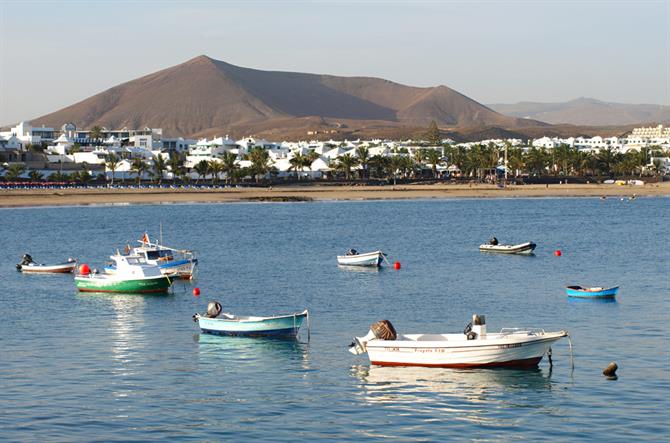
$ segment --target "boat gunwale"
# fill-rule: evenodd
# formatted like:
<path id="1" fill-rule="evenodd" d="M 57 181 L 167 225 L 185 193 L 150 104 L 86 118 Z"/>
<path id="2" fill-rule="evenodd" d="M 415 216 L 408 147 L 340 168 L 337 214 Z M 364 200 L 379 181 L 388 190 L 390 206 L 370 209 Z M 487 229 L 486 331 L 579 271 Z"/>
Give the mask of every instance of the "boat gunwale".
<path id="1" fill-rule="evenodd" d="M 266 317 L 258 316 L 253 320 L 250 318 L 253 316 L 234 316 L 237 318 L 218 318 L 220 317 L 212 318 L 208 317 L 198 314 L 198 320 L 203 319 L 216 321 L 230 323 L 256 323 L 270 320 L 281 319 L 286 319 L 294 317 L 297 318 L 303 318 L 307 317 L 308 313 L 308 309 L 306 309 L 300 313 L 286 314 L 282 314 Z M 219 315 L 223 315 L 223 313 Z"/>

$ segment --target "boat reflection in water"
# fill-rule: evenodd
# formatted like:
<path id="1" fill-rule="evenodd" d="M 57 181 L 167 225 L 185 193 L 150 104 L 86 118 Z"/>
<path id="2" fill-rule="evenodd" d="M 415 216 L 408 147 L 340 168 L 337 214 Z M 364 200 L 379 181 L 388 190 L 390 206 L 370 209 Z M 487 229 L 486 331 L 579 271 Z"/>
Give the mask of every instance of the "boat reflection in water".
<path id="1" fill-rule="evenodd" d="M 437 409 L 441 412 L 440 419 L 463 420 L 470 422 L 501 425 L 501 410 L 509 412 L 511 421 L 519 418 L 512 409 L 543 408 L 544 398 L 552 389 L 551 376 L 551 369 L 532 368 L 528 369 L 450 369 L 446 368 L 362 366 L 352 366 L 352 375 L 361 381 L 360 386 L 365 402 L 403 410 L 407 413 L 414 414 L 424 412 L 433 417 Z"/>
<path id="2" fill-rule="evenodd" d="M 381 267 L 371 266 L 356 266 L 342 265 L 338 264 L 339 269 L 347 272 L 358 273 L 377 273 L 384 272 L 384 268 L 380 266 Z"/>
<path id="3" fill-rule="evenodd" d="M 223 364 L 227 369 L 232 368 L 240 369 L 258 367 L 264 367 L 276 369 L 287 365 L 291 366 L 294 361 L 300 363 L 302 369 L 308 369 L 308 344 L 293 338 L 284 339 L 267 337 L 251 337 L 223 336 L 207 334 L 195 334 L 194 338 L 199 345 L 200 363 L 210 363 Z"/>
<path id="4" fill-rule="evenodd" d="M 614 297 L 590 297 L 592 298 L 584 297 L 567 297 L 568 303 L 574 303 L 597 304 L 602 304 L 617 303 L 617 299 Z"/>

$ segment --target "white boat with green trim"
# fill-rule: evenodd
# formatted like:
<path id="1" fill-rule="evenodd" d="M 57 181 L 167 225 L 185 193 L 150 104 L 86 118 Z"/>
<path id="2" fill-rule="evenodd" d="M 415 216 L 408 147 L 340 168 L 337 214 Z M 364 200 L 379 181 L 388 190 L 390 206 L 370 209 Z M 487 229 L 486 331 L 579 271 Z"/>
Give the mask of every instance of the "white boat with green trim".
<path id="1" fill-rule="evenodd" d="M 100 274 L 96 272 L 75 276 L 75 283 L 78 290 L 82 292 L 140 293 L 166 293 L 172 284 L 172 279 L 162 274 L 157 266 L 149 264 L 140 256 L 126 256 L 118 254 L 109 257 L 115 262 L 116 273 L 112 274 Z"/>

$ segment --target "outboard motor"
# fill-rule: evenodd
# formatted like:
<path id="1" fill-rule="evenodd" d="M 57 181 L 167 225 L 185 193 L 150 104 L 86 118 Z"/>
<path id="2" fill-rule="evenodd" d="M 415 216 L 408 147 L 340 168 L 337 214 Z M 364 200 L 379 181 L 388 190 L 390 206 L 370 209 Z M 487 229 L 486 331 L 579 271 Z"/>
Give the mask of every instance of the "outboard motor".
<path id="1" fill-rule="evenodd" d="M 381 320 L 372 324 L 370 330 L 366 336 L 362 337 L 355 337 L 353 342 L 350 345 L 349 351 L 356 355 L 365 353 L 367 351 L 366 346 L 367 342 L 373 339 L 384 340 L 397 340 L 397 332 L 389 320 Z"/>
<path id="2" fill-rule="evenodd" d="M 472 321 L 468 324 L 463 332 L 467 336 L 467 340 L 484 339 L 486 336 L 486 331 L 485 316 L 476 314 L 472 316 Z"/>
<path id="3" fill-rule="evenodd" d="M 33 263 L 33 261 L 32 257 L 28 254 L 24 254 L 20 263 L 16 265 L 16 269 L 19 270 L 21 270 L 23 266 L 30 265 L 28 264 Z"/>
<path id="4" fill-rule="evenodd" d="M 222 305 L 217 301 L 211 301 L 208 303 L 207 310 L 207 317 L 210 318 L 216 318 L 222 311 Z"/>

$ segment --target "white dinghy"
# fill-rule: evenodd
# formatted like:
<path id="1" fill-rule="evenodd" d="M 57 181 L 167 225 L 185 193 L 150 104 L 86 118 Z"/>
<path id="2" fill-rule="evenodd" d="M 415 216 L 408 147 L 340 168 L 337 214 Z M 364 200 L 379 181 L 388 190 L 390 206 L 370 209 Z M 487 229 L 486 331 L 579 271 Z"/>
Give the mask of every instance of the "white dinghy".
<path id="1" fill-rule="evenodd" d="M 365 253 L 359 253 L 354 249 L 350 249 L 344 256 L 337 256 L 337 261 L 339 265 L 348 266 L 357 266 L 380 267 L 384 259 L 385 255 L 382 251 L 377 251 Z"/>
<path id="2" fill-rule="evenodd" d="M 479 246 L 479 250 L 482 252 L 487 252 L 507 254 L 519 254 L 528 255 L 532 254 L 537 245 L 532 242 L 527 242 L 513 245 L 509 245 L 499 244 L 497 239 L 494 237 L 487 243 Z"/>
<path id="3" fill-rule="evenodd" d="M 568 335 L 568 331 L 546 332 L 542 329 L 503 328 L 499 333 L 487 333 L 484 316 L 473 315 L 473 320 L 462 333 L 450 334 L 416 334 L 398 335 L 388 319 L 373 324 L 369 333 L 364 337 L 356 337 L 349 350 L 354 354 L 362 354 L 367 352 L 371 364 L 385 366 L 416 366 L 465 368 L 488 367 L 533 367 L 538 365 L 542 358 L 550 349 L 553 343 Z"/>

